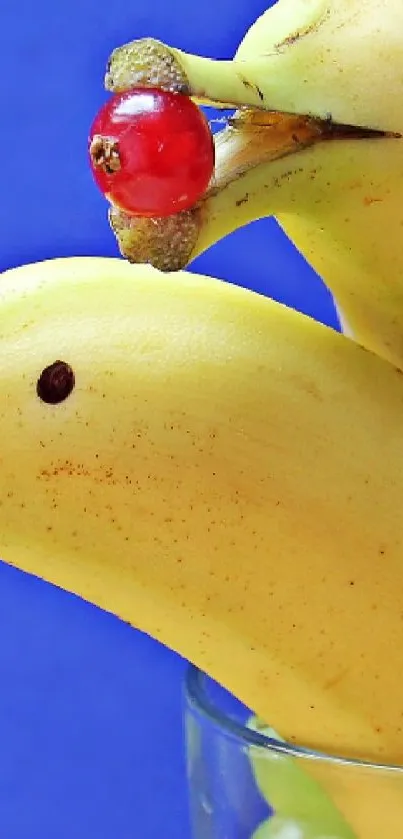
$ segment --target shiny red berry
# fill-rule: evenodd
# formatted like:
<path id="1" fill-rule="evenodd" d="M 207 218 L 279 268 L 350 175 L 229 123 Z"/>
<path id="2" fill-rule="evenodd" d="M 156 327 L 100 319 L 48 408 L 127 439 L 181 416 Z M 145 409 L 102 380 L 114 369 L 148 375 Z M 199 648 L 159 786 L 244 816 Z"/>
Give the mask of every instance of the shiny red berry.
<path id="1" fill-rule="evenodd" d="M 96 182 L 100 189 L 111 202 L 127 213 L 147 217 L 161 217 L 170 215 L 193 206 L 205 193 L 214 170 L 214 144 L 208 123 L 203 113 L 191 99 L 183 95 L 150 88 L 138 88 L 112 97 L 100 110 L 92 125 L 89 141 L 89 152 L 92 171 Z"/>

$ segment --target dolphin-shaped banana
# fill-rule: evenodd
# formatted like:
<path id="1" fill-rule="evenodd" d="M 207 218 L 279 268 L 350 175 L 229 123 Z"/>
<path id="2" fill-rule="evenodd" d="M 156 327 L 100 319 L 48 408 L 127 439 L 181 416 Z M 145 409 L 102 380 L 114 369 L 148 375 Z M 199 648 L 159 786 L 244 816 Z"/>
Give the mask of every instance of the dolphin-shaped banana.
<path id="1" fill-rule="evenodd" d="M 403 554 L 403 376 L 386 361 L 310 319 L 255 294 L 212 279 L 179 273 L 165 276 L 151 268 L 108 259 L 79 258 L 44 262 L 4 273 L 0 285 L 0 555 L 10 563 L 81 596 L 135 625 L 202 667 L 293 742 L 379 761 L 403 763 L 403 736 L 400 677 L 403 640 L 401 582 Z M 336 789 L 334 798 L 361 839 L 383 835 L 386 808 L 393 828 L 403 816 L 402 795 L 356 797 Z"/>

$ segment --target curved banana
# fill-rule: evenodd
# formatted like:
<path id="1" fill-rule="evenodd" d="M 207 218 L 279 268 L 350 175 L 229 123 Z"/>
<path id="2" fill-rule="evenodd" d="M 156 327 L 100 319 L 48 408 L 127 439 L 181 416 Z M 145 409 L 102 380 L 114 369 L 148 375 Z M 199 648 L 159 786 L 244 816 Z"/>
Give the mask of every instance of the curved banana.
<path id="1" fill-rule="evenodd" d="M 400 245 L 402 232 L 403 158 L 403 5 L 397 0 L 280 0 L 251 26 L 232 61 L 222 62 L 193 56 L 146 38 L 118 48 L 111 56 L 105 83 L 109 91 L 150 83 L 185 92 L 204 102 L 248 108 L 237 112 L 230 126 L 216 136 L 217 160 L 215 179 L 204 200 L 193 211 L 166 220 L 135 220 L 112 208 L 110 218 L 123 255 L 132 261 L 148 261 L 166 271 L 190 264 L 196 256 L 226 234 L 256 218 L 273 215 L 332 291 L 346 327 L 362 344 L 403 368 L 403 250 Z"/>
<path id="2" fill-rule="evenodd" d="M 136 267 L 119 260 L 81 258 L 51 261 L 5 272 L 0 285 L 1 402 L 0 553 L 6 561 L 81 596 L 127 620 L 202 667 L 290 740 L 336 752 L 403 763 L 400 675 L 403 634 L 401 598 L 403 461 L 403 377 L 391 365 L 344 337 L 263 297 L 215 280 L 179 273 L 167 277 L 147 267 Z M 330 793 L 360 839 L 382 836 L 386 808 L 393 825 L 401 824 L 403 807 L 400 789 L 365 796 L 336 788 Z"/>

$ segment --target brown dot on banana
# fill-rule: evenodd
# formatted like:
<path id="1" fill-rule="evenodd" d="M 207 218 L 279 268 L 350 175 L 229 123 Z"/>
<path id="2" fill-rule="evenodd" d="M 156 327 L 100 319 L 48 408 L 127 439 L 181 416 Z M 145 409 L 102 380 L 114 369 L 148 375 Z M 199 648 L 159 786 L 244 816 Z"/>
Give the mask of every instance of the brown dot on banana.
<path id="1" fill-rule="evenodd" d="M 403 366 L 403 258 L 400 243 L 403 223 L 403 146 L 400 134 L 403 128 L 403 7 L 395 0 L 279 0 L 249 30 L 231 61 L 217 61 L 185 53 L 151 39 L 137 40 L 116 49 L 110 57 L 104 83 L 109 91 L 120 91 L 137 84 L 150 84 L 185 92 L 201 104 L 236 108 L 231 124 L 216 135 L 216 171 L 208 192 L 193 210 L 164 220 L 134 219 L 112 207 L 108 216 L 123 256 L 133 262 L 149 262 L 163 271 L 182 269 L 220 238 L 255 219 L 274 215 L 288 236 L 331 289 L 345 332 L 397 365 Z"/>

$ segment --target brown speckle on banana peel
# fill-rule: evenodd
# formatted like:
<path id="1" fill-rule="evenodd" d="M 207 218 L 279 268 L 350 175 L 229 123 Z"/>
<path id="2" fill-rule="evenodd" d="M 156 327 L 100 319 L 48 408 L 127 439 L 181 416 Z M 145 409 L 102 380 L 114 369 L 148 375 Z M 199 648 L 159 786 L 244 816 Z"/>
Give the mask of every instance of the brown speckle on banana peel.
<path id="1" fill-rule="evenodd" d="M 163 218 L 143 218 L 129 215 L 114 206 L 109 209 L 109 222 L 123 257 L 134 263 L 148 263 L 165 273 L 184 269 L 192 260 L 203 225 L 204 212 L 209 201 L 230 183 L 238 178 L 252 167 L 266 161 L 294 153 L 321 139 L 321 134 L 314 120 L 264 112 L 258 116 L 252 111 L 235 114 L 227 128 L 214 136 L 216 161 L 214 177 L 204 197 L 194 208 Z"/>

